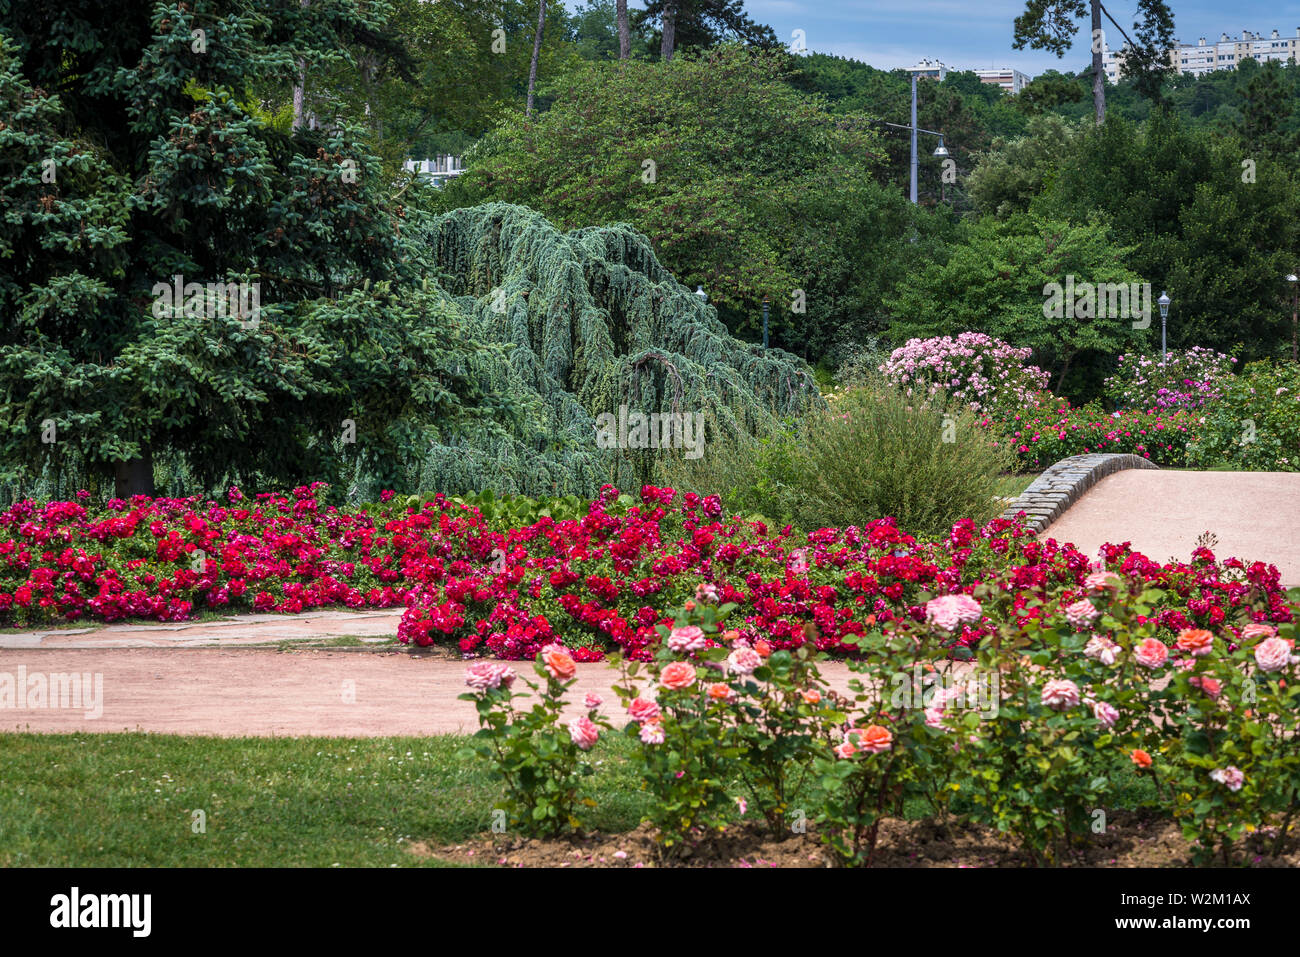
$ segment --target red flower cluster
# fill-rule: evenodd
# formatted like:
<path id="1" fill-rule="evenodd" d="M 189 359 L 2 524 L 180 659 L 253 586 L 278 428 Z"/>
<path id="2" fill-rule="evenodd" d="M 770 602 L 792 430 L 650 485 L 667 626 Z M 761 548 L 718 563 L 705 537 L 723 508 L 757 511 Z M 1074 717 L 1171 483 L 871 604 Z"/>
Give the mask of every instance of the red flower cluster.
<path id="1" fill-rule="evenodd" d="M 968 592 L 987 580 L 1014 594 L 1014 613 L 1026 617 L 1043 614 L 1030 600 L 1057 585 L 1082 588 L 1091 560 L 1070 545 L 1037 541 L 1015 521 L 959 522 L 945 541 L 919 544 L 886 517 L 863 528 L 822 529 L 796 540 L 789 528 L 773 533 L 762 523 L 723 517 L 721 501 L 652 487 L 642 489 L 642 504 L 616 514 L 617 491 L 607 486 L 580 521 L 542 519 L 526 527 L 494 531 L 476 510 L 437 498 L 420 506 L 349 512 L 319 504 L 317 483 L 285 495 L 262 494 L 250 503 L 234 488 L 228 505 L 191 499 L 137 499 L 109 502 L 105 514 L 91 516 L 79 502 L 20 503 L 0 514 L 0 619 L 16 625 L 55 620 L 145 618 L 180 621 L 207 607 L 297 612 L 315 607 L 407 607 L 397 637 L 419 645 L 455 642 L 464 653 L 528 660 L 553 641 L 568 645 L 577 661 L 598 659 L 614 648 L 644 659 L 660 624 L 672 624 L 668 612 L 694 599 L 702 582 L 718 602 L 738 604 L 745 638 L 765 638 L 775 650 L 811 642 L 824 651 L 852 651 L 845 640 L 895 620 L 925 620 L 924 600 L 939 594 Z M 1275 567 L 1217 559 L 1203 548 L 1189 564 L 1153 562 L 1124 545 L 1106 546 L 1105 565 L 1131 582 L 1168 591 L 1158 620 L 1172 638 L 1184 628 L 1214 628 L 1244 608 L 1258 621 L 1291 621 Z M 967 626 L 953 640 L 970 645 L 983 634 L 988 622 Z"/>

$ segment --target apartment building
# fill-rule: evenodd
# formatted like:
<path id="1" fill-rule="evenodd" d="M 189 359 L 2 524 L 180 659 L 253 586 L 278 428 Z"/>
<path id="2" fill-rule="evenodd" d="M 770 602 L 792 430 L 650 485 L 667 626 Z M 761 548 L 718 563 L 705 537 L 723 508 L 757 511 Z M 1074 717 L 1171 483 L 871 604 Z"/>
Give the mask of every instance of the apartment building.
<path id="1" fill-rule="evenodd" d="M 1194 44 L 1177 43 L 1169 53 L 1170 63 L 1178 73 L 1200 75 L 1217 70 L 1234 69 L 1241 60 L 1250 57 L 1260 62 L 1275 60 L 1283 62 L 1293 59 L 1300 61 L 1300 26 L 1293 36 L 1283 37 L 1275 28 L 1268 37 L 1244 29 L 1241 36 L 1234 38 L 1224 32 L 1216 43 L 1209 43 L 1203 36 Z M 1124 49 L 1112 50 L 1107 43 L 1103 48 L 1103 66 L 1108 80 L 1113 83 L 1118 81 L 1124 57 Z"/>
<path id="2" fill-rule="evenodd" d="M 1027 75 L 1010 67 L 1000 69 L 978 69 L 973 71 L 983 83 L 997 85 L 1009 94 L 1017 94 L 1032 79 Z"/>

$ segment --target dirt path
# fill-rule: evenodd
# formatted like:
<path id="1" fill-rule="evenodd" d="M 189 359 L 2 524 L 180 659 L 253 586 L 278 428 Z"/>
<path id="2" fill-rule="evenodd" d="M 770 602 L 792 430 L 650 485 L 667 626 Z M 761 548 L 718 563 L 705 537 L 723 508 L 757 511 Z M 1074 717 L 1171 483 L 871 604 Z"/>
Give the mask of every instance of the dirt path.
<path id="1" fill-rule="evenodd" d="M 0 731 L 67 732 L 141 731 L 228 736 L 276 736 L 283 735 L 370 736 L 468 733 L 478 729 L 474 705 L 456 698 L 468 689 L 463 685 L 464 662 L 400 652 L 348 651 L 280 652 L 250 649 L 115 648 L 106 650 L 0 650 L 0 689 L 7 675 L 26 677 L 28 688 L 37 674 L 49 682 L 51 673 L 91 675 L 87 688 L 102 680 L 102 698 L 78 701 L 79 707 L 11 707 L 0 694 Z M 618 673 L 604 664 L 578 665 L 578 683 L 569 698 L 580 704 L 587 691 L 603 695 L 607 715 L 622 714 L 611 686 Z M 832 663 L 823 669 L 832 687 L 845 692 L 851 674 L 843 663 Z M 531 663 L 515 662 L 516 672 L 528 674 Z"/>
<path id="2" fill-rule="evenodd" d="M 1038 537 L 1073 543 L 1086 553 L 1095 555 L 1102 544 L 1131 542 L 1134 548 L 1155 561 L 1189 560 L 1199 534 L 1208 530 L 1219 538 L 1213 549 L 1219 559 L 1233 556 L 1277 565 L 1284 587 L 1300 586 L 1300 473 L 1199 472 L 1134 469 L 1117 472 L 1102 479 Z"/>

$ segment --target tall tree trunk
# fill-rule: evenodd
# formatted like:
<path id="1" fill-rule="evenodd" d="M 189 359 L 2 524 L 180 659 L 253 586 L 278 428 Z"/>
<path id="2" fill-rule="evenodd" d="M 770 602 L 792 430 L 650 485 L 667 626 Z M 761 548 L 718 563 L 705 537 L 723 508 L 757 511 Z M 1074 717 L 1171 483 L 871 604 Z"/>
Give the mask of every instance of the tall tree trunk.
<path id="1" fill-rule="evenodd" d="M 627 0 L 616 0 L 616 11 L 619 42 L 619 59 L 625 60 L 630 58 L 630 29 L 627 4 Z"/>
<path id="2" fill-rule="evenodd" d="M 306 65 L 304 60 L 300 58 L 296 61 L 298 82 L 293 87 L 293 110 L 292 129 L 296 130 L 302 127 L 304 120 L 305 83 L 306 75 Z M 300 0 L 300 7 L 304 9 L 308 7 L 310 0 Z"/>
<path id="3" fill-rule="evenodd" d="M 1091 0 L 1091 7 L 1093 90 L 1096 124 L 1100 126 L 1104 123 L 1105 111 L 1105 85 L 1104 62 L 1101 39 L 1101 0 Z"/>
<path id="4" fill-rule="evenodd" d="M 666 62 L 670 61 L 673 55 L 675 43 L 675 24 L 677 12 L 677 0 L 667 0 L 664 5 L 662 17 L 662 34 L 661 51 L 662 59 Z"/>
<path id="5" fill-rule="evenodd" d="M 140 457 L 131 460 L 114 462 L 115 498 L 128 498 L 133 495 L 144 495 L 153 496 L 155 492 L 152 457 L 152 453 L 148 446 L 143 446 Z"/>
<path id="6" fill-rule="evenodd" d="M 546 0 L 539 0 L 539 15 L 538 24 L 535 36 L 530 67 L 526 107 L 526 116 L 530 117 L 533 110 L 537 69 L 544 27 Z"/>

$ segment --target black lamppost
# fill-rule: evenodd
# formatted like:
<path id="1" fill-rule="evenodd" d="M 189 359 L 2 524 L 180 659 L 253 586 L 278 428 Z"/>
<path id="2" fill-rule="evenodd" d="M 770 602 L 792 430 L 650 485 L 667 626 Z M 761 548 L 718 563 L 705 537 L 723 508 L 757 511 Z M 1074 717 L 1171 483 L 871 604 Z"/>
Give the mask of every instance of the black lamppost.
<path id="1" fill-rule="evenodd" d="M 1293 297 L 1293 326 L 1292 349 L 1292 362 L 1298 361 L 1297 342 L 1297 329 L 1300 318 L 1300 277 L 1293 273 L 1286 276 L 1286 280 L 1292 285 Z"/>
<path id="2" fill-rule="evenodd" d="M 769 297 L 765 294 L 762 303 L 763 329 L 763 346 L 764 350 L 768 350 L 769 340 Z"/>
<path id="3" fill-rule="evenodd" d="M 1161 297 L 1157 300 L 1160 311 L 1162 323 L 1162 365 L 1166 360 L 1166 326 L 1168 313 L 1171 300 L 1166 291 L 1162 291 Z"/>

